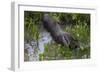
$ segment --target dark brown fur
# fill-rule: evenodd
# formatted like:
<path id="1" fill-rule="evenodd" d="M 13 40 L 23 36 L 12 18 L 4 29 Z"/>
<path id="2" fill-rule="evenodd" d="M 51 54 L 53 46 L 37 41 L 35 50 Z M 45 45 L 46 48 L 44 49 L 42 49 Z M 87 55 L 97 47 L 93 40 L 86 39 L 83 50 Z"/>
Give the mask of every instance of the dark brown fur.
<path id="1" fill-rule="evenodd" d="M 79 46 L 78 41 L 74 39 L 72 35 L 71 34 L 67 32 L 63 32 L 60 27 L 58 23 L 51 17 L 47 14 L 44 14 L 43 19 L 43 24 L 45 28 L 49 33 L 50 31 L 50 33 L 52 37 L 55 41 L 57 43 L 62 44 L 60 45 L 65 45 L 70 46 L 68 47 L 73 49 L 74 48 L 78 48 Z"/>

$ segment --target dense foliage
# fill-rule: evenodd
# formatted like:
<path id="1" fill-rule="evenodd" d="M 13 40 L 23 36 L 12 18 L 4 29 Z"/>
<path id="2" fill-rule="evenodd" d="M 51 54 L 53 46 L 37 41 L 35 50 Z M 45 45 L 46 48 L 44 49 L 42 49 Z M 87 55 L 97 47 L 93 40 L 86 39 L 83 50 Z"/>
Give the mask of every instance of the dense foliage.
<path id="1" fill-rule="evenodd" d="M 41 31 L 40 29 L 42 25 L 42 20 L 44 12 L 39 12 L 25 11 L 24 14 L 24 42 L 28 43 L 32 42 L 30 41 L 32 40 L 36 41 L 36 45 L 35 50 L 37 50 L 33 52 L 33 56 L 34 55 L 38 54 L 39 55 L 39 59 L 40 61 L 45 60 L 58 60 L 75 59 L 83 59 L 90 58 L 90 14 L 76 13 L 48 13 L 50 16 L 54 18 L 54 20 L 58 22 L 61 27 L 63 31 L 71 33 L 79 42 L 80 48 L 77 49 L 79 50 L 72 50 L 68 47 L 67 46 L 63 46 L 60 44 L 55 43 L 54 39 L 53 41 L 52 39 L 51 42 L 44 44 L 44 51 L 43 53 L 39 53 L 38 41 L 41 37 L 40 35 Z M 24 52 L 24 54 L 27 54 L 27 52 Z M 34 47 L 34 45 L 31 46 Z M 23 56 L 26 57 L 26 56 L 27 55 Z M 33 57 L 34 59 L 34 56 Z"/>

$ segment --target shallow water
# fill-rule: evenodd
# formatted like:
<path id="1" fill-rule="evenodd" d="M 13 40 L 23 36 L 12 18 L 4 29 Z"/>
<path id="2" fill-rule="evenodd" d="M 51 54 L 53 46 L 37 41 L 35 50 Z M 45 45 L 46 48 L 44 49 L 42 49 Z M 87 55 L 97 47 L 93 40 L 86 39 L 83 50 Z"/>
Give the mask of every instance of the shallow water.
<path id="1" fill-rule="evenodd" d="M 36 45 L 37 42 L 33 40 L 32 42 L 31 40 L 31 44 L 27 43 L 24 44 L 24 49 L 27 50 L 28 61 L 38 61 L 39 59 L 39 54 L 43 53 L 44 51 L 44 44 L 49 43 L 52 39 L 49 33 L 47 32 L 43 32 L 39 35 L 41 36 L 39 40 L 38 41 L 38 46 Z M 36 47 L 38 47 L 38 50 L 39 51 L 36 51 Z M 31 46 L 32 45 L 34 46 Z"/>

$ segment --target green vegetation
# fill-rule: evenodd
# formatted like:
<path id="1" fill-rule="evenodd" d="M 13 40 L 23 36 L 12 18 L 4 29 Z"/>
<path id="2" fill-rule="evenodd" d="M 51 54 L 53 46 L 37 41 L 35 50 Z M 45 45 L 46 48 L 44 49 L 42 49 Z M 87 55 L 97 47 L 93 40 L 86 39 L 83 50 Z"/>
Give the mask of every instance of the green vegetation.
<path id="1" fill-rule="evenodd" d="M 44 52 L 39 54 L 39 59 L 40 61 L 47 60 L 59 60 L 74 59 L 83 59 L 90 58 L 90 14 L 85 14 L 81 13 L 83 14 L 77 13 L 47 13 L 51 16 L 58 22 L 61 27 L 63 31 L 71 33 L 79 42 L 80 46 L 81 47 L 77 49 L 79 50 L 72 50 L 68 47 L 67 46 L 63 46 L 60 44 L 55 43 L 54 39 L 53 41 L 52 39 L 51 42 L 44 44 Z M 40 29 L 42 24 L 41 23 L 43 16 L 44 12 L 39 12 L 25 11 L 24 14 L 25 12 L 24 21 L 24 42 L 30 43 L 30 41 L 34 39 L 37 43 L 36 51 L 37 52 L 38 49 L 39 51 L 38 45 L 38 41 L 40 37 Z M 34 50 L 34 53 L 35 54 L 38 54 L 36 53 L 35 52 Z"/>

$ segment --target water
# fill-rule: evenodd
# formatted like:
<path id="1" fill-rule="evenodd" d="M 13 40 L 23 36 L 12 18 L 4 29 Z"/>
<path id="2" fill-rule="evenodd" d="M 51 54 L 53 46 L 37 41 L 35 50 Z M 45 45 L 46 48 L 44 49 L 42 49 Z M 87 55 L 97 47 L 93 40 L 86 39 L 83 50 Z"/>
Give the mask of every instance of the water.
<path id="1" fill-rule="evenodd" d="M 42 38 L 39 39 L 39 47 L 40 53 L 43 53 L 44 51 L 44 44 L 49 43 L 52 39 L 50 35 L 51 34 L 44 32 L 46 33 L 42 33 Z"/>
<path id="2" fill-rule="evenodd" d="M 47 32 L 41 32 L 40 35 L 40 39 L 38 41 L 38 45 L 37 47 L 37 42 L 33 40 L 32 40 L 30 44 L 29 43 L 25 43 L 24 45 L 24 49 L 26 49 L 28 54 L 27 56 L 30 58 L 28 58 L 29 60 L 27 61 L 38 61 L 39 59 L 39 54 L 43 53 L 44 51 L 44 44 L 49 43 L 52 39 L 49 33 Z M 38 50 L 36 49 L 38 46 Z"/>

